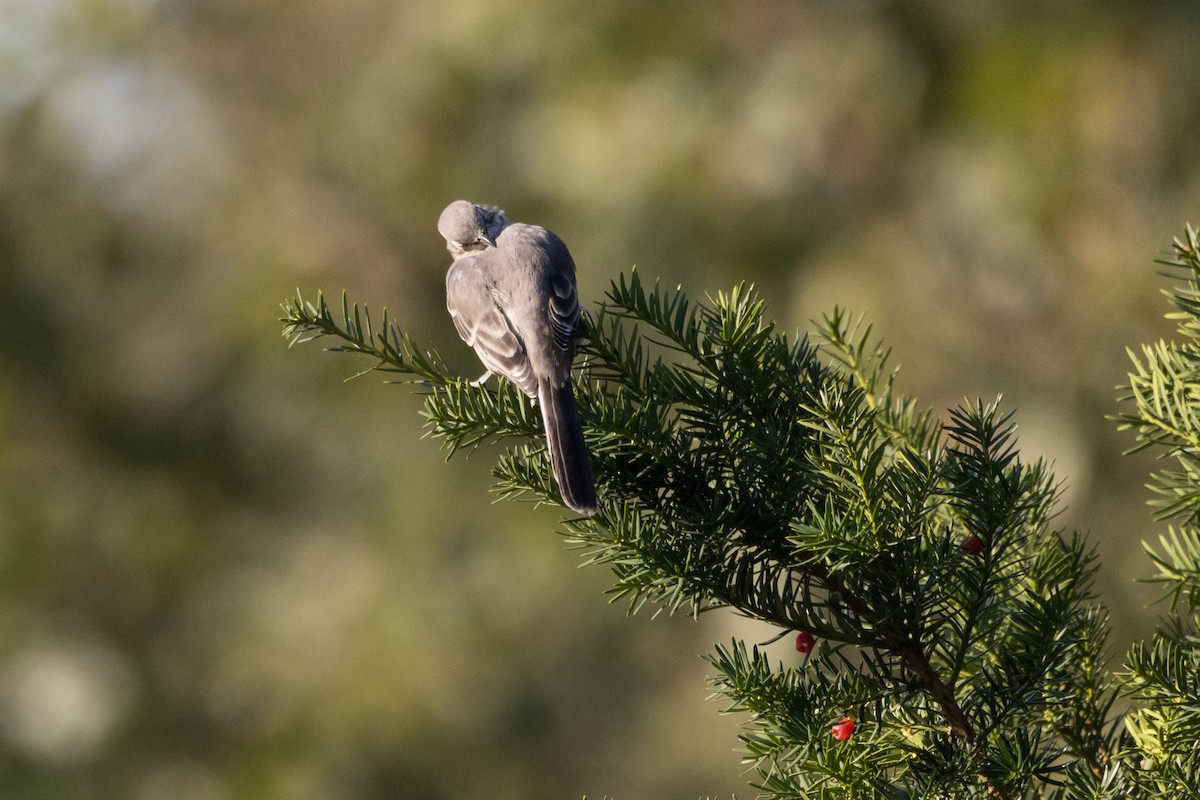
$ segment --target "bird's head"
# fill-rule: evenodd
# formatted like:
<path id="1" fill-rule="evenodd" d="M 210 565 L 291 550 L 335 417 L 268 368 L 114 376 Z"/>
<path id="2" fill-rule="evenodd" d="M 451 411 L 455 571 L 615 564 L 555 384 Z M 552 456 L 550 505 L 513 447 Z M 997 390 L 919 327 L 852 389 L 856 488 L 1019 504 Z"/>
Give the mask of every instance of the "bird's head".
<path id="1" fill-rule="evenodd" d="M 489 247 L 495 247 L 496 238 L 509 223 L 502 210 L 495 206 L 476 204 L 463 200 L 456 200 L 444 209 L 438 221 L 438 231 L 446 241 L 447 248 L 456 259 Z"/>

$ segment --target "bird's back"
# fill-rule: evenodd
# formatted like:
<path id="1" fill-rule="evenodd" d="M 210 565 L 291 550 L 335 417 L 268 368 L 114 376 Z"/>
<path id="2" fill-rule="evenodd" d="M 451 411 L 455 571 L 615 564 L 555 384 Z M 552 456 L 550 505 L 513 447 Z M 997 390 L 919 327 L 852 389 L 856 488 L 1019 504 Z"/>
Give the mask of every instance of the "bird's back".
<path id="1" fill-rule="evenodd" d="M 496 252 L 501 255 L 504 275 L 497 284 L 510 296 L 523 299 L 525 305 L 519 319 L 530 320 L 537 327 L 536 334 L 520 333 L 530 348 L 530 357 L 538 374 L 560 385 L 568 379 L 574 352 L 571 337 L 578 323 L 580 313 L 575 282 L 575 264 L 565 244 L 556 234 L 539 226 L 515 223 L 505 227 L 497 239 Z"/>

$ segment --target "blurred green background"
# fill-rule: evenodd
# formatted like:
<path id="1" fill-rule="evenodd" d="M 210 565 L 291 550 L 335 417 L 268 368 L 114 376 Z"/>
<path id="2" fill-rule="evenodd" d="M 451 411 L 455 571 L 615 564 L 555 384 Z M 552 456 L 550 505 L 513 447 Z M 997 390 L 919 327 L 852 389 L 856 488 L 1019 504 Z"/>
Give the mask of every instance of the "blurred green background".
<path id="1" fill-rule="evenodd" d="M 1046 453 L 1064 483 L 1063 528 L 1090 530 L 1103 556 L 1102 597 L 1114 611 L 1116 653 L 1153 626 L 1138 540 L 1156 533 L 1143 505 L 1149 460 L 1119 455 L 1132 442 L 1107 421 L 1126 371 L 1125 346 L 1169 334 L 1152 259 L 1200 214 L 1200 18 L 1190 2 L 843 0 L 839 2 L 571 2 L 567 0 L 0 0 L 0 769 L 3 798 L 502 798 L 747 796 L 734 725 L 704 695 L 710 642 L 772 635 L 725 614 L 654 619 L 605 604 L 606 571 L 580 568 L 554 532 L 559 514 L 525 504 L 491 505 L 489 449 L 450 463 L 422 432 L 418 398 L 373 378 L 342 382 L 366 364 L 284 344 L 276 316 L 294 286 L 388 307 L 404 327 L 472 376 L 480 369 L 443 312 L 445 252 L 434 225 L 444 204 L 459 197 L 502 205 L 512 218 L 547 225 L 570 243 L 587 301 L 630 265 L 701 297 L 748 278 L 769 298 L 769 314 L 791 331 L 838 304 L 866 314 L 902 366 L 900 387 L 937 409 L 1003 392 L 1030 457 Z"/>

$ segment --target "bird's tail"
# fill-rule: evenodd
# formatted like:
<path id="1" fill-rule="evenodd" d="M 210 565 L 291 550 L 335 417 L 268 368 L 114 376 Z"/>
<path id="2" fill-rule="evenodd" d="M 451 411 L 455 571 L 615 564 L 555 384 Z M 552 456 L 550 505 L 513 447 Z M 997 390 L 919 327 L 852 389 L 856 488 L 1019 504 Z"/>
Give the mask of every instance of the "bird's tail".
<path id="1" fill-rule="evenodd" d="M 547 438 L 547 445 L 554 477 L 566 505 L 582 515 L 590 516 L 596 512 L 596 497 L 588 450 L 584 439 L 575 398 L 569 381 L 556 387 L 547 381 L 539 385 L 539 405 L 541 409 Z"/>

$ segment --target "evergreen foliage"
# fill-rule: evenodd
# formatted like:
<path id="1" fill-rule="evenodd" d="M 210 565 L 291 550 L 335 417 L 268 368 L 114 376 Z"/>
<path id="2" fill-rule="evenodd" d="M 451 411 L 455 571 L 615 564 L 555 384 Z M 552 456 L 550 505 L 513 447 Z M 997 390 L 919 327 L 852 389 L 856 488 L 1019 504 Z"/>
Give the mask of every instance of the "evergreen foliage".
<path id="1" fill-rule="evenodd" d="M 1184 796 L 1200 788 L 1200 637 L 1196 632 L 1200 585 L 1200 265 L 1191 228 L 1168 263 L 1186 284 L 1172 291 L 1183 341 L 1146 347 L 1136 361 L 1121 425 L 1135 430 L 1139 447 L 1161 446 L 1176 465 L 1155 477 L 1161 515 L 1178 521 L 1151 555 L 1173 613 L 1150 643 L 1133 648 L 1121 672 L 1106 663 L 1107 618 L 1093 596 L 1094 556 L 1083 537 L 1053 527 L 1056 485 L 1045 463 L 1020 457 L 1011 416 L 996 403 L 966 402 L 941 419 L 895 391 L 887 354 L 862 322 L 835 308 L 810 338 L 789 338 L 765 320 L 763 301 L 744 284 L 702 302 L 642 282 L 636 270 L 613 281 L 603 303 L 583 321 L 575 386 L 600 498 L 598 515 L 565 521 L 567 540 L 616 576 L 611 597 L 638 609 L 698 612 L 721 607 L 777 626 L 780 637 L 808 631 L 816 647 L 791 663 L 773 662 L 756 646 L 737 640 L 715 646 L 713 687 L 730 709 L 750 714 L 743 740 L 762 798 L 1095 798 Z M 326 336 L 424 391 L 429 430 L 453 452 L 503 439 L 509 446 L 494 469 L 501 495 L 557 503 L 536 410 L 504 380 L 474 388 L 387 320 L 376 330 L 366 310 L 344 300 L 336 316 L 322 295 L 310 303 L 299 295 L 284 305 L 285 334 L 294 342 Z M 1132 706 L 1123 716 L 1113 710 L 1122 693 Z"/>
<path id="2" fill-rule="evenodd" d="M 1167 316 L 1177 322 L 1179 340 L 1143 346 L 1140 355 L 1130 350 L 1134 366 L 1126 399 L 1135 409 L 1118 417 L 1121 426 L 1135 431 L 1139 448 L 1155 447 L 1174 465 L 1153 475 L 1151 486 L 1157 497 L 1152 503 L 1159 518 L 1175 521 L 1167 533 L 1159 538 L 1159 549 L 1146 546 L 1157 573 L 1150 579 L 1163 587 L 1170 613 L 1149 643 L 1136 644 L 1128 655 L 1123 680 L 1134 705 L 1125 719 L 1129 762 L 1142 768 L 1129 771 L 1135 796 L 1158 797 L 1197 796 L 1200 792 L 1200 640 L 1197 630 L 1200 625 L 1200 260 L 1196 231 L 1188 226 L 1183 237 L 1175 241 L 1173 256 L 1159 262 L 1180 285 L 1165 291 L 1177 310 Z"/>

